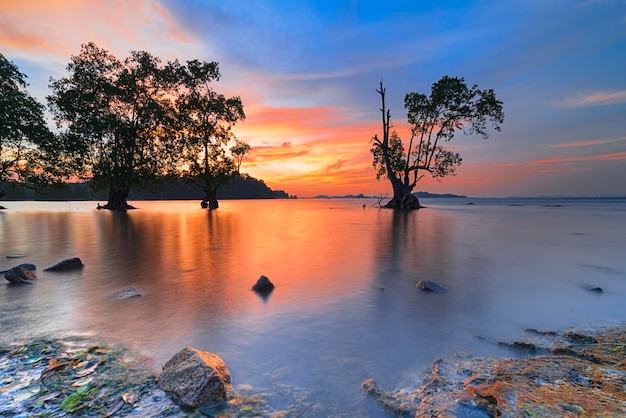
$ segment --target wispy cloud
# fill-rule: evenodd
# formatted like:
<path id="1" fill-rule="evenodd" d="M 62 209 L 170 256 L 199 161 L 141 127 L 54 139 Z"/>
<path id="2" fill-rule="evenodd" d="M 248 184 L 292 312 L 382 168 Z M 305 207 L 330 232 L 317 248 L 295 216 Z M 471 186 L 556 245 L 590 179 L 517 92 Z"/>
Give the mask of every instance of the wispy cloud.
<path id="1" fill-rule="evenodd" d="M 523 161 L 500 163 L 493 165 L 496 167 L 511 167 L 526 166 L 528 167 L 546 165 L 553 165 L 569 163 L 575 163 L 589 161 L 613 161 L 626 160 L 626 152 L 614 152 L 616 153 L 611 153 L 574 157 L 559 157 L 540 159 L 528 161 Z"/>
<path id="2" fill-rule="evenodd" d="M 622 142 L 626 141 L 626 137 L 619 137 L 621 138 L 605 139 L 601 139 L 584 141 L 567 143 L 553 144 L 549 146 L 552 148 L 567 148 L 584 147 L 600 145 L 609 144 L 618 142 Z"/>
<path id="3" fill-rule="evenodd" d="M 565 98 L 561 101 L 557 102 L 557 106 L 567 108 L 574 108 L 610 105 L 626 103 L 626 90 L 617 90 L 615 91 L 597 91 L 578 95 Z"/>

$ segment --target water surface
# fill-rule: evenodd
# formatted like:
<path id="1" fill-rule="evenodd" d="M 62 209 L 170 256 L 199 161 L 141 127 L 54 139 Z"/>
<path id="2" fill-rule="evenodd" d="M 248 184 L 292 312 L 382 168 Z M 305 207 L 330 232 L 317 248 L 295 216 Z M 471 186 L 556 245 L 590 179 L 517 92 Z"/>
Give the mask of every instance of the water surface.
<path id="1" fill-rule="evenodd" d="M 25 262 L 38 265 L 38 283 L 22 286 L 0 285 L 0 341 L 9 342 L 34 336 L 85 333 L 121 343 L 152 356 L 157 368 L 186 345 L 220 354 L 229 366 L 235 386 L 245 384 L 268 394 L 276 410 L 298 402 L 317 405 L 303 411 L 305 416 L 386 416 L 359 388 L 362 381 L 372 376 L 388 391 L 412 385 L 435 359 L 463 349 L 479 355 L 512 355 L 484 341 L 508 341 L 521 337 L 523 328 L 552 329 L 623 324 L 626 320 L 626 202 L 622 200 L 472 200 L 441 199 L 425 200 L 428 209 L 405 213 L 374 209 L 370 199 L 223 201 L 217 211 L 201 210 L 197 201 L 133 202 L 140 209 L 123 214 L 95 210 L 96 202 L 4 202 L 8 210 L 0 212 L 0 270 Z M 86 266 L 81 272 L 55 273 L 41 271 L 64 258 L 79 256 Z M 277 287 L 266 301 L 249 289 L 261 274 L 270 278 Z M 445 294 L 422 293 L 414 286 L 418 280 L 434 280 L 449 289 Z M 139 290 L 143 297 L 119 301 L 115 294 L 131 286 Z M 605 290 L 600 295 L 586 289 L 598 286 Z M 17 254 L 27 255 L 17 260 L 5 256 Z"/>

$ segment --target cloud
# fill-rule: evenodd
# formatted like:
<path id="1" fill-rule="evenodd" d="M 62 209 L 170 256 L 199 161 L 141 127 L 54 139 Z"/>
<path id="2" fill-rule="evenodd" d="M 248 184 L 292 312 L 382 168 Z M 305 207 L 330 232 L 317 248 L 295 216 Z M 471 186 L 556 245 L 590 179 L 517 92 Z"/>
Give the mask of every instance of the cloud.
<path id="1" fill-rule="evenodd" d="M 598 106 L 621 104 L 626 103 L 626 90 L 604 91 L 597 91 L 578 95 L 566 98 L 556 104 L 558 107 L 569 108 L 574 108 Z"/>
<path id="2" fill-rule="evenodd" d="M 570 143 L 566 143 L 554 144 L 550 145 L 551 148 L 562 148 L 583 147 L 601 145 L 613 143 L 626 141 L 626 137 L 620 137 L 622 138 L 607 139 L 603 139 L 584 141 Z"/>
<path id="3" fill-rule="evenodd" d="M 520 161 L 494 164 L 495 167 L 514 167 L 525 166 L 532 170 L 532 166 L 553 165 L 572 163 L 576 162 L 599 161 L 615 161 L 626 160 L 626 152 L 616 152 L 612 153 L 574 157 L 559 157 L 540 159 L 528 161 Z"/>
<path id="4" fill-rule="evenodd" d="M 167 58 L 174 58 L 176 53 L 182 49 L 181 44 L 187 49 L 193 49 L 196 42 L 186 31 L 182 29 L 164 8 L 156 0 L 140 0 L 129 2 L 118 0 L 57 0 L 53 2 L 3 1 L 0 17 L 0 47 L 6 55 L 24 58 L 34 57 L 40 54 L 58 57 L 65 61 L 72 54 L 78 53 L 81 44 L 92 41 L 115 54 L 126 54 L 131 50 L 149 50 L 156 53 L 166 53 Z"/>

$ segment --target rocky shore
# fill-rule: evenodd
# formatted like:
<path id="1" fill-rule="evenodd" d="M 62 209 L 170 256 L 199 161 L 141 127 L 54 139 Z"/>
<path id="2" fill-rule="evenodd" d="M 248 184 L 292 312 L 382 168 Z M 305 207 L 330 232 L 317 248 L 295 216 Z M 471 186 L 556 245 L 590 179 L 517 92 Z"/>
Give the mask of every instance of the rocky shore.
<path id="1" fill-rule="evenodd" d="M 587 331 L 579 330 L 560 333 L 548 331 L 526 330 L 527 338 L 519 341 L 495 343 L 512 352 L 510 358 L 480 358 L 462 353 L 436 360 L 416 386 L 391 393 L 379 388 L 373 378 L 363 382 L 364 393 L 375 398 L 379 405 L 392 416 L 415 417 L 537 417 L 551 416 L 572 417 L 626 416 L 626 327 Z M 205 405 L 193 410 L 183 410 L 158 386 L 159 370 L 149 359 L 137 356 L 121 347 L 108 347 L 88 338 L 75 337 L 59 339 L 37 339 L 0 347 L 0 416 L 22 417 L 39 416 L 88 416 L 195 417 L 208 416 L 231 417 L 252 416 L 273 418 L 311 415 L 311 405 L 302 402 L 280 411 L 273 410 L 262 393 L 254 394 L 252 388 L 242 385 L 230 394 L 227 401 L 220 405 Z"/>
<path id="2" fill-rule="evenodd" d="M 579 330 L 562 333 L 526 330 L 528 338 L 524 340 L 497 344 L 513 351 L 517 358 L 476 358 L 469 354 L 457 354 L 449 358 L 437 359 L 414 388 L 407 388 L 391 393 L 379 388 L 373 378 L 363 382 L 363 388 L 394 416 L 415 417 L 602 417 L 626 416 L 626 327 L 587 331 Z"/>

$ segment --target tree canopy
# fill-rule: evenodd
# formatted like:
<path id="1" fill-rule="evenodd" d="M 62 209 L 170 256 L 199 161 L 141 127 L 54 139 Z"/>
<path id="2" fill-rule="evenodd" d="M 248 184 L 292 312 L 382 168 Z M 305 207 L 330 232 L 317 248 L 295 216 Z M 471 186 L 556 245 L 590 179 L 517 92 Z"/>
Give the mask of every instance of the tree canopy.
<path id="1" fill-rule="evenodd" d="M 180 144 L 181 148 L 179 164 L 182 168 L 180 172 L 184 179 L 201 187 L 205 193 L 202 203 L 202 207 L 218 208 L 217 191 L 220 186 L 226 184 L 239 173 L 240 159 L 237 164 L 226 151 L 227 144 L 235 138 L 232 129 L 235 123 L 245 118 L 242 101 L 239 97 L 228 98 L 212 90 L 211 83 L 218 80 L 220 76 L 218 63 L 193 60 L 179 68 L 181 82 L 178 88 L 177 108 L 182 135 Z M 242 148 L 243 141 L 239 141 L 234 147 L 240 158 L 248 151 Z"/>
<path id="2" fill-rule="evenodd" d="M 52 93 L 48 97 L 50 108 L 61 132 L 58 138 L 58 145 L 75 175 L 89 181 L 96 190 L 108 189 L 108 201 L 104 208 L 123 210 L 130 208 L 126 200 L 132 188 L 156 183 L 175 174 L 198 184 L 207 191 L 207 201 L 219 185 L 229 181 L 236 173 L 234 160 L 226 152 L 226 144 L 234 137 L 231 128 L 234 123 L 245 117 L 241 101 L 238 97 L 226 98 L 213 90 L 210 83 L 220 78 L 218 63 L 193 60 L 182 64 L 177 61 L 162 63 L 160 59 L 145 51 L 132 51 L 129 57 L 121 60 L 93 43 L 82 45 L 80 53 L 72 57 L 67 67 L 68 76 L 50 82 Z"/>
<path id="3" fill-rule="evenodd" d="M 61 173 L 50 164 L 57 159 L 53 155 L 55 149 L 53 140 L 53 136 L 46 123 L 44 115 L 44 106 L 31 96 L 27 91 L 26 75 L 19 71 L 17 66 L 0 54 L 0 181 L 20 184 L 33 188 L 49 184 L 56 184 L 61 182 Z"/>
<path id="4" fill-rule="evenodd" d="M 130 208 L 126 200 L 131 187 L 154 182 L 171 167 L 172 144 L 175 131 L 172 94 L 175 90 L 175 80 L 171 62 L 163 66 L 159 59 L 144 51 L 133 51 L 129 57 L 121 61 L 107 51 L 91 43 L 82 46 L 80 53 L 72 57 L 67 67 L 69 76 L 51 82 L 52 94 L 47 97 L 58 126 L 65 129 L 60 134 L 60 142 L 77 175 L 90 181 L 95 189 L 109 188 L 107 208 L 122 210 Z"/>
<path id="5" fill-rule="evenodd" d="M 376 134 L 372 140 L 373 165 L 378 179 L 385 177 L 391 182 L 394 195 L 386 207 L 397 209 L 415 209 L 420 207 L 419 200 L 411 192 L 419 181 L 428 173 L 437 180 L 449 175 L 454 175 L 462 160 L 459 154 L 446 148 L 444 144 L 452 140 L 457 132 L 488 138 L 489 124 L 495 131 L 500 131 L 504 118 L 502 102 L 497 99 L 493 90 L 480 90 L 477 85 L 468 87 L 463 78 L 445 76 L 432 85 L 430 96 L 413 92 L 406 94 L 404 101 L 408 121 L 411 126 L 411 135 L 406 146 L 396 131 L 391 131 L 391 118 L 390 111 L 386 109 L 385 92 L 382 81 L 377 91 L 381 97 L 383 135 L 380 139 Z"/>

